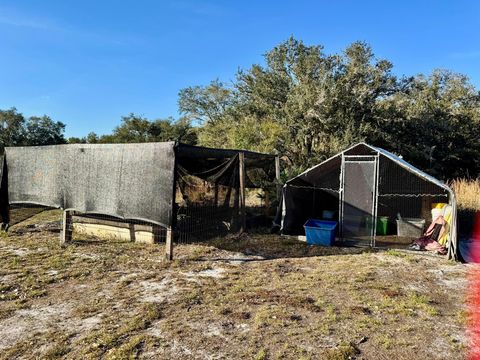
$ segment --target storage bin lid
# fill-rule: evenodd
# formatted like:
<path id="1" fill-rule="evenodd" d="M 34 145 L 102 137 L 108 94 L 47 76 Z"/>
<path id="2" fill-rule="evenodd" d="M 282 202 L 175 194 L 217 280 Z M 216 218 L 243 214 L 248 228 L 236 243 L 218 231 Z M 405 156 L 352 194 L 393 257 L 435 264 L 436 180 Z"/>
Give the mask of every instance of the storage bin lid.
<path id="1" fill-rule="evenodd" d="M 305 228 L 318 228 L 322 229 L 331 230 L 335 229 L 337 225 L 336 221 L 321 220 L 315 219 L 309 219 L 304 225 Z"/>

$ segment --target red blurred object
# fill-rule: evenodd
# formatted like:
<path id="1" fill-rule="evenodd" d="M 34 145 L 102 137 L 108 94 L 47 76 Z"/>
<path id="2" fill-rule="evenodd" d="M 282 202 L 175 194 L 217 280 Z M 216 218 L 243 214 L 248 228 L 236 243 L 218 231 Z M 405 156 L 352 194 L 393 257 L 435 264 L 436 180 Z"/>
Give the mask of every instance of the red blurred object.
<path id="1" fill-rule="evenodd" d="M 468 333 L 469 331 L 471 345 L 468 357 L 471 360 L 480 360 L 480 266 L 478 265 L 471 268 L 469 279 L 469 286 L 467 298 L 469 309 L 469 320 L 468 327 L 469 325 Z M 471 238 L 476 244 L 476 246 L 472 246 L 470 255 L 474 263 L 480 263 L 480 212 L 477 212 Z"/>
<path id="2" fill-rule="evenodd" d="M 474 226 L 472 232 L 471 238 L 473 242 L 477 243 L 476 246 L 472 247 L 472 249 L 471 256 L 475 263 L 480 263 L 480 212 L 477 212 L 475 217 Z"/>

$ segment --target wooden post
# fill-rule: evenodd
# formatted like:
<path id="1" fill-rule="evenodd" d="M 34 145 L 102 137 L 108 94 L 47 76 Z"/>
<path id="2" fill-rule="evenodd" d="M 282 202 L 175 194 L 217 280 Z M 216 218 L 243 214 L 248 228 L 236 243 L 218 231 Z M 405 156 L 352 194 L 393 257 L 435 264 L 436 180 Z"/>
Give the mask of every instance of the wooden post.
<path id="1" fill-rule="evenodd" d="M 168 227 L 166 231 L 166 250 L 165 257 L 166 255 L 166 260 L 169 261 L 173 260 L 173 232 L 171 227 Z"/>
<path id="2" fill-rule="evenodd" d="M 420 217 L 426 220 L 426 223 L 433 221 L 435 219 L 432 219 L 431 215 L 432 199 L 428 197 L 422 197 L 422 207 Z M 426 229 L 427 228 L 423 229 L 426 230 Z"/>
<path id="3" fill-rule="evenodd" d="M 129 223 L 128 226 L 129 224 L 130 240 L 131 242 L 135 242 L 136 241 L 135 224 L 133 223 Z"/>
<path id="4" fill-rule="evenodd" d="M 63 247 L 64 246 L 72 240 L 73 227 L 73 223 L 72 219 L 73 213 L 72 211 L 64 210 L 63 213 L 62 231 L 61 236 L 60 243 Z"/>
<path id="5" fill-rule="evenodd" d="M 280 202 L 281 195 L 282 189 L 281 179 L 280 176 L 281 172 L 280 165 L 280 158 L 278 154 L 275 158 L 275 171 L 276 179 L 277 197 L 277 201 Z"/>
<path id="6" fill-rule="evenodd" d="M 246 203 L 245 185 L 245 160 L 244 153 L 240 151 L 239 156 L 239 197 L 240 219 L 240 233 L 244 232 L 246 229 L 246 211 L 245 207 Z"/>

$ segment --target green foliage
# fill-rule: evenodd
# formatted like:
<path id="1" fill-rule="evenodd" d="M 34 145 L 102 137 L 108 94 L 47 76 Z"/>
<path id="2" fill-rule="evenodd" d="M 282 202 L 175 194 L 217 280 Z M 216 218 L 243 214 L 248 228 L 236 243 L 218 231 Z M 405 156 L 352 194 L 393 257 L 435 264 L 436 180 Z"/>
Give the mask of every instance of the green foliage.
<path id="1" fill-rule="evenodd" d="M 45 115 L 41 117 L 31 117 L 26 121 L 25 126 L 25 143 L 29 145 L 48 145 L 61 144 L 66 143 L 66 141 L 63 134 L 65 129 L 65 125 L 60 122 L 55 122 L 48 116 Z"/>
<path id="2" fill-rule="evenodd" d="M 99 136 L 92 132 L 83 138 L 70 138 L 68 143 L 135 143 L 150 142 L 173 141 L 179 141 L 189 144 L 196 144 L 197 140 L 197 135 L 194 128 L 190 125 L 190 121 L 185 118 L 181 118 L 175 122 L 172 118 L 151 121 L 141 116 L 138 116 L 132 113 L 127 116 L 122 117 L 121 124 L 115 128 L 112 134 Z"/>
<path id="3" fill-rule="evenodd" d="M 180 109 L 185 116 L 199 121 L 204 125 L 198 129 L 200 145 L 240 148 L 269 152 L 280 151 L 290 176 L 323 160 L 355 142 L 364 141 L 401 154 L 407 160 L 439 177 L 475 176 L 480 173 L 480 96 L 465 76 L 446 71 L 436 70 L 429 76 L 406 77 L 399 79 L 392 73 L 392 65 L 389 61 L 376 58 L 369 45 L 356 41 L 339 54 L 325 55 L 321 46 L 307 46 L 301 41 L 291 38 L 265 53 L 265 65 L 254 64 L 248 69 L 239 71 L 231 88 L 216 80 L 206 87 L 196 86 L 182 90 L 179 94 Z"/>
<path id="4" fill-rule="evenodd" d="M 11 146 L 18 145 L 22 144 L 24 136 L 24 128 L 25 120 L 22 114 L 18 113 L 15 108 L 12 108 L 8 110 L 0 110 L 0 148 L 4 146 Z"/>
<path id="5" fill-rule="evenodd" d="M 208 122 L 213 123 L 223 118 L 227 110 L 234 101 L 232 90 L 225 87 L 225 85 L 217 80 L 211 82 L 208 86 L 203 87 L 199 86 L 193 86 L 180 90 L 178 104 L 180 112 L 187 115 L 189 119 L 201 124 Z"/>
<path id="6" fill-rule="evenodd" d="M 36 145 L 43 145 L 62 144 L 66 142 L 63 134 L 66 126 L 60 122 L 55 122 L 49 117 L 45 115 L 41 117 L 34 116 L 27 119 L 14 108 L 6 110 L 0 110 L 0 148 L 7 146 Z"/>
<path id="7" fill-rule="evenodd" d="M 458 177 L 478 176 L 480 172 L 479 156 L 480 152 L 480 96 L 477 90 L 470 84 L 465 76 L 447 71 L 436 70 L 428 77 L 420 75 L 410 79 L 403 90 L 392 95 L 381 103 L 382 109 L 389 118 L 389 131 L 385 139 L 392 150 L 404 153 L 406 158 L 422 168 L 437 176 Z"/>

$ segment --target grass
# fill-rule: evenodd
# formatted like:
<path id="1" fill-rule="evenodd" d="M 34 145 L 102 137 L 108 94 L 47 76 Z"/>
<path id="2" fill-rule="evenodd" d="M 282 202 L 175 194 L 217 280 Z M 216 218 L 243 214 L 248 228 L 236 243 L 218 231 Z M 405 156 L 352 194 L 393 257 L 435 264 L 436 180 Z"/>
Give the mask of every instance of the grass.
<path id="1" fill-rule="evenodd" d="M 478 213 L 480 212 L 480 179 L 473 180 L 461 179 L 457 179 L 449 183 L 456 195 L 458 206 L 458 231 L 461 238 L 468 238 L 472 236 L 472 231 L 475 227 L 479 217 Z"/>
<path id="2" fill-rule="evenodd" d="M 473 180 L 463 179 L 457 179 L 450 182 L 449 185 L 454 191 L 456 195 L 458 205 L 460 209 L 471 210 L 477 211 L 480 210 L 480 179 Z"/>
<path id="3" fill-rule="evenodd" d="M 163 261 L 164 246 L 79 238 L 65 248 L 59 247 L 58 233 L 48 230 L 29 232 L 22 222 L 0 240 L 0 345 L 0 358 L 76 358 L 95 359 L 162 358 L 197 359 L 212 358 L 273 359 L 428 358 L 460 359 L 465 356 L 463 284 L 466 270 L 459 264 L 452 264 L 444 259 L 419 255 L 413 260 L 398 251 L 374 252 L 348 248 L 321 248 L 273 235 L 253 234 L 214 240 L 207 244 L 180 245 L 175 247 L 176 260 L 170 263 Z M 28 224 L 56 221 L 57 214 L 43 214 L 28 219 Z"/>

